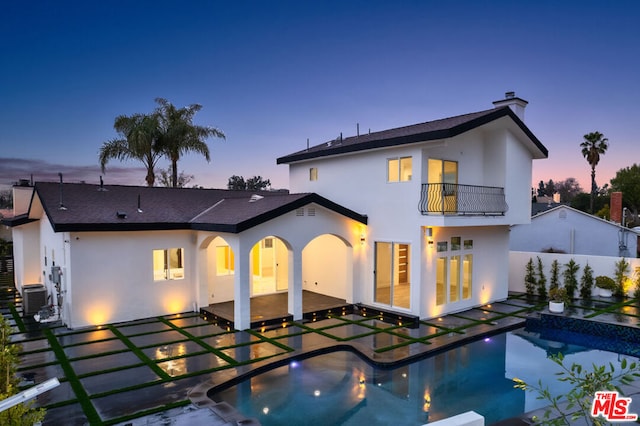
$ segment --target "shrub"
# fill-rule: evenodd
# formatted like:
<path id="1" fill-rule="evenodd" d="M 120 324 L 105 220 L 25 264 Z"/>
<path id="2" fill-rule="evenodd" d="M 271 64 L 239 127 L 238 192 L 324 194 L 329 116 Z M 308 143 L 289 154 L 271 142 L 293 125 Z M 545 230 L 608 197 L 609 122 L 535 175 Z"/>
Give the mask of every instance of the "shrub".
<path id="1" fill-rule="evenodd" d="M 537 256 L 537 276 L 538 274 L 537 283 L 537 290 L 538 296 L 542 299 L 547 299 L 546 278 L 543 268 L 543 264 L 541 258 Z"/>
<path id="2" fill-rule="evenodd" d="M 525 284 L 526 294 L 529 299 L 534 296 L 536 285 L 536 281 L 533 262 L 532 258 L 530 258 L 526 266 L 525 280 Z"/>
<path id="3" fill-rule="evenodd" d="M 557 259 L 554 259 L 551 266 L 551 272 L 549 290 L 555 289 L 559 287 L 559 263 Z"/>
<path id="4" fill-rule="evenodd" d="M 9 397 L 18 393 L 18 386 L 19 380 L 16 374 L 16 370 L 19 362 L 18 355 L 21 346 L 15 344 L 11 344 L 11 327 L 6 319 L 0 314 L 0 400 L 4 400 Z M 33 425 L 43 420 L 45 413 L 44 409 L 36 409 L 32 407 L 33 401 L 19 404 L 0 412 L 0 424 L 5 425 Z"/>
<path id="5" fill-rule="evenodd" d="M 576 291 L 578 287 L 577 274 L 580 268 L 580 266 L 572 259 L 565 265 L 565 269 L 563 273 L 564 282 L 564 286 L 567 292 L 568 299 L 573 299 Z"/>
<path id="6" fill-rule="evenodd" d="M 584 268 L 582 277 L 580 283 L 580 297 L 585 300 L 590 301 L 592 298 L 592 290 L 594 283 L 593 270 L 588 263 Z"/>
<path id="7" fill-rule="evenodd" d="M 569 297 L 566 288 L 560 287 L 556 287 L 554 288 L 550 288 L 549 291 L 549 300 L 555 302 L 561 302 L 568 303 L 569 301 Z"/>
<path id="8" fill-rule="evenodd" d="M 595 283 L 596 287 L 609 290 L 614 291 L 616 287 L 616 283 L 615 282 L 612 278 L 605 276 L 597 276 L 595 280 Z"/>
<path id="9" fill-rule="evenodd" d="M 528 384 L 517 378 L 512 379 L 515 383 L 514 387 L 527 391 L 534 391 L 538 393 L 538 399 L 543 399 L 549 401 L 550 405 L 545 412 L 543 419 L 533 418 L 534 423 L 558 425 L 583 424 L 603 425 L 608 424 L 604 419 L 599 417 L 595 418 L 590 415 L 592 402 L 597 391 L 619 391 L 618 384 L 630 384 L 640 376 L 640 364 L 636 362 L 627 363 L 626 357 L 622 359 L 618 372 L 611 362 L 608 367 L 592 365 L 593 371 L 589 371 L 578 364 L 574 363 L 569 367 L 564 365 L 564 358 L 562 354 L 549 356 L 551 360 L 560 366 L 562 371 L 558 373 L 558 380 L 573 385 L 572 389 L 564 395 L 554 397 L 549 390 L 548 386 L 543 387 L 542 382 L 538 380 L 538 385 Z M 568 404 L 565 407 L 562 403 L 564 398 Z M 583 420 L 581 423 L 575 422 L 579 419 Z"/>
<path id="10" fill-rule="evenodd" d="M 628 262 L 622 257 L 615 265 L 615 283 L 616 285 L 613 291 L 614 296 L 619 297 L 624 297 L 626 294 L 625 285 L 628 280 L 627 273 L 629 272 L 630 266 Z"/>

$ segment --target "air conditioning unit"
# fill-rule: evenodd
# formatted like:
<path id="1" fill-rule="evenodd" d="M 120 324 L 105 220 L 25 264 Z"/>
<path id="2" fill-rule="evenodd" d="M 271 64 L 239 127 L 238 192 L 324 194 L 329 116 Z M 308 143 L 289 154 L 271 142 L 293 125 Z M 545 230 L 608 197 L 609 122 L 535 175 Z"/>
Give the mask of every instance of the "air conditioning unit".
<path id="1" fill-rule="evenodd" d="M 23 287 L 22 300 L 23 298 L 23 315 L 32 315 L 38 313 L 41 308 L 47 304 L 47 291 L 44 285 L 38 284 L 30 285 Z"/>

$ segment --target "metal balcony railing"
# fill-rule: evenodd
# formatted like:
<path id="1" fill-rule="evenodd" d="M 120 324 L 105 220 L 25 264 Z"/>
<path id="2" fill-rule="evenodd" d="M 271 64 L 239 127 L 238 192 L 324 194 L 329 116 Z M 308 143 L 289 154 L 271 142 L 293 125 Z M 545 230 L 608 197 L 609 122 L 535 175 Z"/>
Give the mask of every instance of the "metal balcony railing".
<path id="1" fill-rule="evenodd" d="M 419 207 L 420 212 L 424 215 L 431 214 L 454 215 L 480 215 L 495 216 L 504 215 L 508 208 L 507 204 L 505 200 L 504 188 L 446 183 L 428 183 L 422 185 Z"/>

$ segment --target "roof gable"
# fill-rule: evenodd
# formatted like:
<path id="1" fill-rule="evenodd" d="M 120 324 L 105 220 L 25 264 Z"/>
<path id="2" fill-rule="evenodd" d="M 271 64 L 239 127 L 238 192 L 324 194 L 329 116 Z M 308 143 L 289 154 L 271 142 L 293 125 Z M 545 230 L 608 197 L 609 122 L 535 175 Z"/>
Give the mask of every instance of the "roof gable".
<path id="1" fill-rule="evenodd" d="M 112 185 L 99 186 L 87 184 L 37 182 L 34 189 L 34 200 L 38 198 L 55 232 L 195 229 L 237 233 L 313 202 L 362 223 L 366 223 L 366 216 L 359 214 L 315 194 L 292 194 L 280 192 L 261 191 L 257 192 L 214 189 L 200 189 L 145 187 Z M 32 206 L 39 203 L 32 201 Z"/>
<path id="2" fill-rule="evenodd" d="M 418 124 L 330 141 L 277 159 L 277 164 L 285 164 L 303 160 L 366 150 L 410 144 L 453 137 L 504 117 L 510 117 L 520 130 L 529 138 L 544 157 L 548 157 L 548 150 L 535 136 L 509 107 L 502 107 Z"/>
<path id="3" fill-rule="evenodd" d="M 566 210 L 569 214 L 579 215 L 589 220 L 591 220 L 595 223 L 600 223 L 604 224 L 618 228 L 628 229 L 621 226 L 620 224 L 606 220 L 566 205 L 559 205 L 557 206 L 539 213 L 534 216 L 532 216 L 531 220 L 532 222 L 539 218 L 544 217 L 553 213 L 557 213 L 562 210 Z"/>

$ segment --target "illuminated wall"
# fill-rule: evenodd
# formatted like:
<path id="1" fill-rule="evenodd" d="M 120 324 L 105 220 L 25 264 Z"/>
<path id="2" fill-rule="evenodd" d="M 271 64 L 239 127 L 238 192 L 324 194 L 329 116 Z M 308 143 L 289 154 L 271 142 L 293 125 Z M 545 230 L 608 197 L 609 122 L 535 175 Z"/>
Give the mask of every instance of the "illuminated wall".
<path id="1" fill-rule="evenodd" d="M 69 245 L 70 258 L 73 268 L 66 281 L 72 291 L 70 295 L 71 315 L 69 326 L 73 328 L 85 326 L 124 321 L 140 318 L 191 311 L 196 301 L 195 288 L 195 264 L 196 252 L 194 235 L 189 231 L 141 231 L 135 232 L 72 233 Z M 184 278 L 154 281 L 153 266 L 153 251 L 159 249 L 184 248 Z"/>

